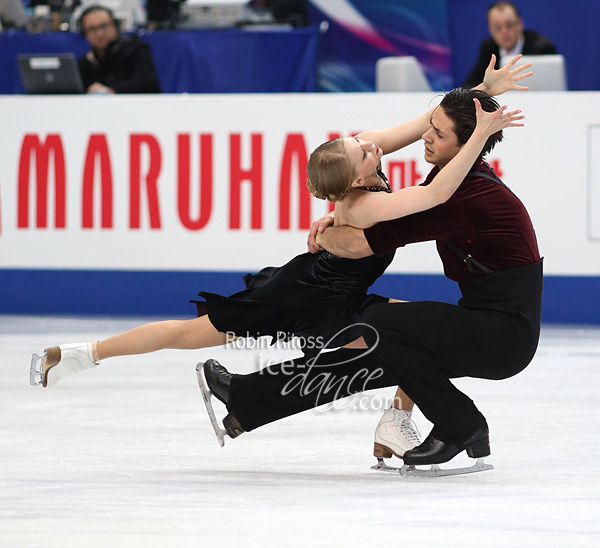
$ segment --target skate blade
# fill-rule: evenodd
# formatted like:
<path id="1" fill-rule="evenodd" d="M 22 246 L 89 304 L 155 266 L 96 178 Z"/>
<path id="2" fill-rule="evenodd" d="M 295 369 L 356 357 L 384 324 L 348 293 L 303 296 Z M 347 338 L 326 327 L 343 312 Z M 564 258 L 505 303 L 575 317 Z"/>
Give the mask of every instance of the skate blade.
<path id="1" fill-rule="evenodd" d="M 39 356 L 37 353 L 33 353 L 31 358 L 30 375 L 30 385 L 35 386 L 42 385 L 44 373 L 41 361 L 45 356 L 45 354 Z"/>
<path id="2" fill-rule="evenodd" d="M 377 464 L 370 467 L 372 470 L 390 473 L 396 473 L 396 474 L 400 473 L 401 467 L 394 467 L 390 466 L 385 463 L 383 458 L 377 456 Z"/>
<path id="3" fill-rule="evenodd" d="M 226 430 L 220 427 L 217 421 L 211 399 L 212 399 L 212 394 L 204 378 L 203 371 L 203 363 L 199 362 L 196 366 L 196 370 L 199 387 L 210 419 L 211 424 L 218 440 L 219 445 L 223 447 L 225 442 L 224 437 L 226 433 Z"/>
<path id="4" fill-rule="evenodd" d="M 399 472 L 402 477 L 439 477 L 460 475 L 484 471 L 490 470 L 494 469 L 493 465 L 484 463 L 484 457 L 482 457 L 477 459 L 477 461 L 474 465 L 467 467 L 448 469 L 440 468 L 437 464 L 425 465 L 431 467 L 425 469 L 421 468 L 417 468 L 417 465 L 403 465 Z"/>

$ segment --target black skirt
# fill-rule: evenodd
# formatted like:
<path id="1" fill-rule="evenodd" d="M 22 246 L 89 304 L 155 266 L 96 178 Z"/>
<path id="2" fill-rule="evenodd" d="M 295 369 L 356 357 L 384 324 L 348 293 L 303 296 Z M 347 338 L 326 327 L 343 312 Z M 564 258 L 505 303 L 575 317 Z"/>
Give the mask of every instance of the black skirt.
<path id="1" fill-rule="evenodd" d="M 207 313 L 216 329 L 243 337 L 272 336 L 274 341 L 290 340 L 293 336 L 311 340 L 307 343 L 312 347 L 316 345 L 327 348 L 343 346 L 361 336 L 362 313 L 371 304 L 389 301 L 385 297 L 367 293 L 368 288 L 384 272 L 394 257 L 393 253 L 384 257 L 371 256 L 361 259 L 347 259 L 338 257 L 327 252 L 315 254 L 306 253 L 296 257 L 281 267 L 267 267 L 257 273 L 244 276 L 246 289 L 227 297 L 203 291 L 198 294 L 207 301 L 192 300 L 197 306 L 199 316 Z"/>

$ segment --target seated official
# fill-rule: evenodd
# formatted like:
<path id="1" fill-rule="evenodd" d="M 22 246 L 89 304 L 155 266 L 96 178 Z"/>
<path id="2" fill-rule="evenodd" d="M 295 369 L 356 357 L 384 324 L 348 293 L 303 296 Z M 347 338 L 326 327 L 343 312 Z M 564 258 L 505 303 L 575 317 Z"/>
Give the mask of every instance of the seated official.
<path id="1" fill-rule="evenodd" d="M 149 45 L 134 35 L 121 35 L 118 24 L 110 9 L 97 5 L 93 5 L 84 10 L 80 16 L 79 25 L 81 32 L 93 48 L 77 61 L 83 82 L 88 93 L 159 93 L 161 90 Z"/>
<path id="2" fill-rule="evenodd" d="M 28 19 L 25 10 L 22 0 L 0 0 L 0 31 L 11 29 L 20 29 L 25 28 Z"/>
<path id="3" fill-rule="evenodd" d="M 518 54 L 529 55 L 556 54 L 557 50 L 553 42 L 545 36 L 532 30 L 524 29 L 524 24 L 517 7 L 512 2 L 502 1 L 493 4 L 488 11 L 488 26 L 491 37 L 482 41 L 478 58 L 474 66 L 462 85 L 466 88 L 471 88 L 479 84 L 482 80 L 492 54 L 496 56 L 496 69 L 500 68 L 500 60 L 502 56 L 513 57 Z"/>

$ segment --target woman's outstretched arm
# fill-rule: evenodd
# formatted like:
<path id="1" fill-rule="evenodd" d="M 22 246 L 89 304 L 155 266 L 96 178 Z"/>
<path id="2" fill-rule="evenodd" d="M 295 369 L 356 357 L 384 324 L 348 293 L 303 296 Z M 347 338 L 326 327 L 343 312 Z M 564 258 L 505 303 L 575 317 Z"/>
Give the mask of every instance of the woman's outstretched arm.
<path id="1" fill-rule="evenodd" d="M 367 228 L 378 222 L 395 219 L 432 208 L 447 201 L 460 185 L 479 156 L 489 136 L 507 127 L 520 127 L 524 125 L 518 121 L 524 118 L 518 110 L 505 113 L 506 105 L 493 112 L 484 112 L 478 99 L 474 99 L 477 121 L 476 127 L 468 141 L 462 146 L 457 154 L 440 171 L 429 185 L 404 188 L 391 194 L 381 193 L 364 193 L 356 198 L 348 207 L 346 213 L 346 223 L 358 228 Z"/>

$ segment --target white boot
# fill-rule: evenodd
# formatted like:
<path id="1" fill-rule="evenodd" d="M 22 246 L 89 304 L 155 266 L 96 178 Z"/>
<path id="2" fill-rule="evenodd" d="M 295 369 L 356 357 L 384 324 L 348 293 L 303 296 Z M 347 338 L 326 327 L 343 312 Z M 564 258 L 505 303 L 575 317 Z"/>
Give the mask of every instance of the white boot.
<path id="1" fill-rule="evenodd" d="M 45 349 L 45 354 L 41 361 L 42 371 L 42 387 L 54 387 L 60 379 L 77 372 L 94 368 L 99 363 L 94 361 L 92 343 L 76 343 L 72 344 L 62 345 Z"/>
<path id="2" fill-rule="evenodd" d="M 420 444 L 419 434 L 415 424 L 412 420 L 412 411 L 400 410 L 394 408 L 390 408 L 385 411 L 377 426 L 375 431 L 374 456 L 381 458 L 391 458 L 393 454 L 400 458 L 404 455 L 405 451 L 409 450 Z"/>

